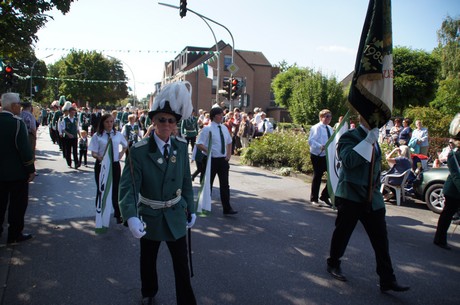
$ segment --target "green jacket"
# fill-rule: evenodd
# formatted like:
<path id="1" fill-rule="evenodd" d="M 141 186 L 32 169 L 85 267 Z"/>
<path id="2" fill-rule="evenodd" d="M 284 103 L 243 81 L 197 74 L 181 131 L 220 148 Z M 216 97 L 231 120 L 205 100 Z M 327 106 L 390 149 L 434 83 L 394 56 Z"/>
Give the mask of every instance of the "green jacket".
<path id="1" fill-rule="evenodd" d="M 196 137 L 198 133 L 198 120 L 196 117 L 192 116 L 190 118 L 181 121 L 181 134 L 182 134 L 186 137 L 193 138 L 191 137 Z"/>
<path id="2" fill-rule="evenodd" d="M 2 142 L 0 146 L 0 182 L 27 180 L 29 175 L 30 174 L 35 172 L 33 153 L 28 138 L 28 132 L 24 122 L 18 117 L 9 112 L 0 112 L 0 138 Z"/>
<path id="3" fill-rule="evenodd" d="M 338 145 L 338 154 L 341 161 L 341 170 L 339 176 L 339 180 L 335 196 L 357 202 L 366 202 L 368 192 L 370 168 L 371 163 L 352 149 L 363 140 L 367 134 L 360 126 L 343 134 L 340 138 Z M 385 207 L 382 195 L 380 191 L 380 180 L 382 152 L 379 147 L 374 152 L 374 161 L 373 176 L 372 209 L 377 210 Z"/>
<path id="4" fill-rule="evenodd" d="M 141 194 L 142 196 L 151 200 L 166 201 L 175 198 L 180 191 L 182 199 L 175 205 L 169 208 L 155 209 L 143 204 L 139 205 L 139 214 L 147 225 L 145 238 L 158 241 L 174 241 L 186 235 L 187 213 L 195 213 L 195 208 L 189 160 L 186 143 L 172 137 L 169 162 L 165 161 L 152 136 L 140 141 L 132 146 L 122 174 L 119 190 L 119 204 L 123 219 L 127 220 L 132 217 L 137 217 L 137 194 Z M 134 178 L 135 192 L 133 188 L 133 176 Z"/>
<path id="5" fill-rule="evenodd" d="M 444 185 L 443 190 L 443 194 L 456 199 L 460 201 L 460 170 L 457 165 L 457 162 L 460 164 L 460 151 L 458 148 L 457 151 L 449 153 L 447 162 L 450 173 Z M 457 161 L 456 163 L 455 158 Z"/>

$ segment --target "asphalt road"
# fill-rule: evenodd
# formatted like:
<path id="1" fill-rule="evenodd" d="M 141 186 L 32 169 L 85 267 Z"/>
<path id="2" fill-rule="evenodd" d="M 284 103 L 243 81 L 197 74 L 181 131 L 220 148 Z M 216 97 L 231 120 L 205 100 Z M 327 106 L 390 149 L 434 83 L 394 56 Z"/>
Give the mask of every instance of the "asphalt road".
<path id="1" fill-rule="evenodd" d="M 349 280 L 345 283 L 332 279 L 325 269 L 331 235 L 334 227 L 335 213 L 332 209 L 314 207 L 308 202 L 310 185 L 303 177 L 281 177 L 263 169 L 240 165 L 236 157 L 232 161 L 230 177 L 232 206 L 240 213 L 234 217 L 223 217 L 218 192 L 213 193 L 212 215 L 197 218 L 192 235 L 194 277 L 192 282 L 199 305 L 271 305 L 342 304 L 458 304 L 460 287 L 460 229 L 451 235 L 454 228 L 450 227 L 449 242 L 453 247 L 452 252 L 433 246 L 432 241 L 438 217 L 421 204 L 410 200 L 401 206 L 387 206 L 387 219 L 392 259 L 398 281 L 411 286 L 411 291 L 404 293 L 380 293 L 373 252 L 369 241 L 361 225 L 357 226 L 345 254 L 342 267 Z M 133 238 L 127 228 L 112 222 L 108 233 L 99 235 L 94 232 L 94 198 L 95 192 L 92 157 L 89 168 L 68 169 L 57 147 L 50 142 L 47 130 L 40 127 L 36 165 L 39 175 L 30 186 L 30 199 L 26 217 L 26 231 L 34 234 L 34 239 L 20 244 L 6 246 L 6 233 L 0 240 L 0 305 L 28 304 L 39 305 L 65 304 L 78 305 L 138 304 L 140 299 L 139 260 L 139 241 Z M 176 304 L 172 266 L 167 248 L 164 244 L 160 249 L 158 272 L 160 280 L 160 289 L 156 299 L 157 304 Z M 195 192 L 199 186 L 194 182 Z"/>

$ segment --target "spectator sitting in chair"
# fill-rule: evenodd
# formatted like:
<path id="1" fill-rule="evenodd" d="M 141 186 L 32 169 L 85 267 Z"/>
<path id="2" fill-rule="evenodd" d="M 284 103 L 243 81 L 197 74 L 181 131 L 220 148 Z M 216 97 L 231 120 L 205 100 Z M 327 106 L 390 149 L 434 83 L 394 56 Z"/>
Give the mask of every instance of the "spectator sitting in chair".
<path id="1" fill-rule="evenodd" d="M 401 145 L 390 152 L 391 153 L 386 154 L 386 159 L 391 169 L 385 175 L 391 174 L 395 174 L 396 175 L 404 173 L 407 170 L 412 168 L 412 163 L 410 150 L 407 145 Z M 402 181 L 403 177 L 398 178 L 390 178 L 388 182 L 392 185 L 399 185 Z M 389 193 L 384 195 L 384 200 L 387 201 L 395 194 Z M 394 155 L 397 151 L 398 156 L 394 157 Z M 413 175 L 412 179 L 416 177 Z M 407 181 L 411 180 L 409 177 Z M 382 177 L 383 182 L 384 177 Z"/>

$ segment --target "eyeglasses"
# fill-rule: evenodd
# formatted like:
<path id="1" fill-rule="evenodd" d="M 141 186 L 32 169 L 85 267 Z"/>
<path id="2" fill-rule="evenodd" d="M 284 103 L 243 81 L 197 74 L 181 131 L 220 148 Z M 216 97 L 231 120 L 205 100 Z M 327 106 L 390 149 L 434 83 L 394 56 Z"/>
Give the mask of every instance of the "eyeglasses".
<path id="1" fill-rule="evenodd" d="M 328 114 L 328 115 L 323 116 L 326 118 L 332 118 L 332 115 Z"/>
<path id="2" fill-rule="evenodd" d="M 454 142 L 449 142 L 449 144 L 454 144 Z"/>
<path id="3" fill-rule="evenodd" d="M 166 118 L 162 117 L 157 120 L 161 123 L 165 123 L 167 122 L 171 124 L 175 124 L 176 123 L 176 119 L 174 118 Z"/>

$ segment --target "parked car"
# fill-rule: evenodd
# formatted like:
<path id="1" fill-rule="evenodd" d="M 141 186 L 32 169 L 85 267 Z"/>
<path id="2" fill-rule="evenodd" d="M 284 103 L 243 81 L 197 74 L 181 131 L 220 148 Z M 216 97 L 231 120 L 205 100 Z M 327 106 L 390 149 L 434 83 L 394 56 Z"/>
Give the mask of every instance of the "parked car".
<path id="1" fill-rule="evenodd" d="M 442 167 L 440 168 L 431 168 L 428 170 L 422 172 L 420 177 L 417 182 L 414 182 L 414 189 L 416 197 L 424 201 L 427 205 L 429 209 L 436 213 L 440 214 L 444 207 L 444 202 L 443 187 L 446 180 L 449 174 L 449 171 L 447 167 Z"/>

